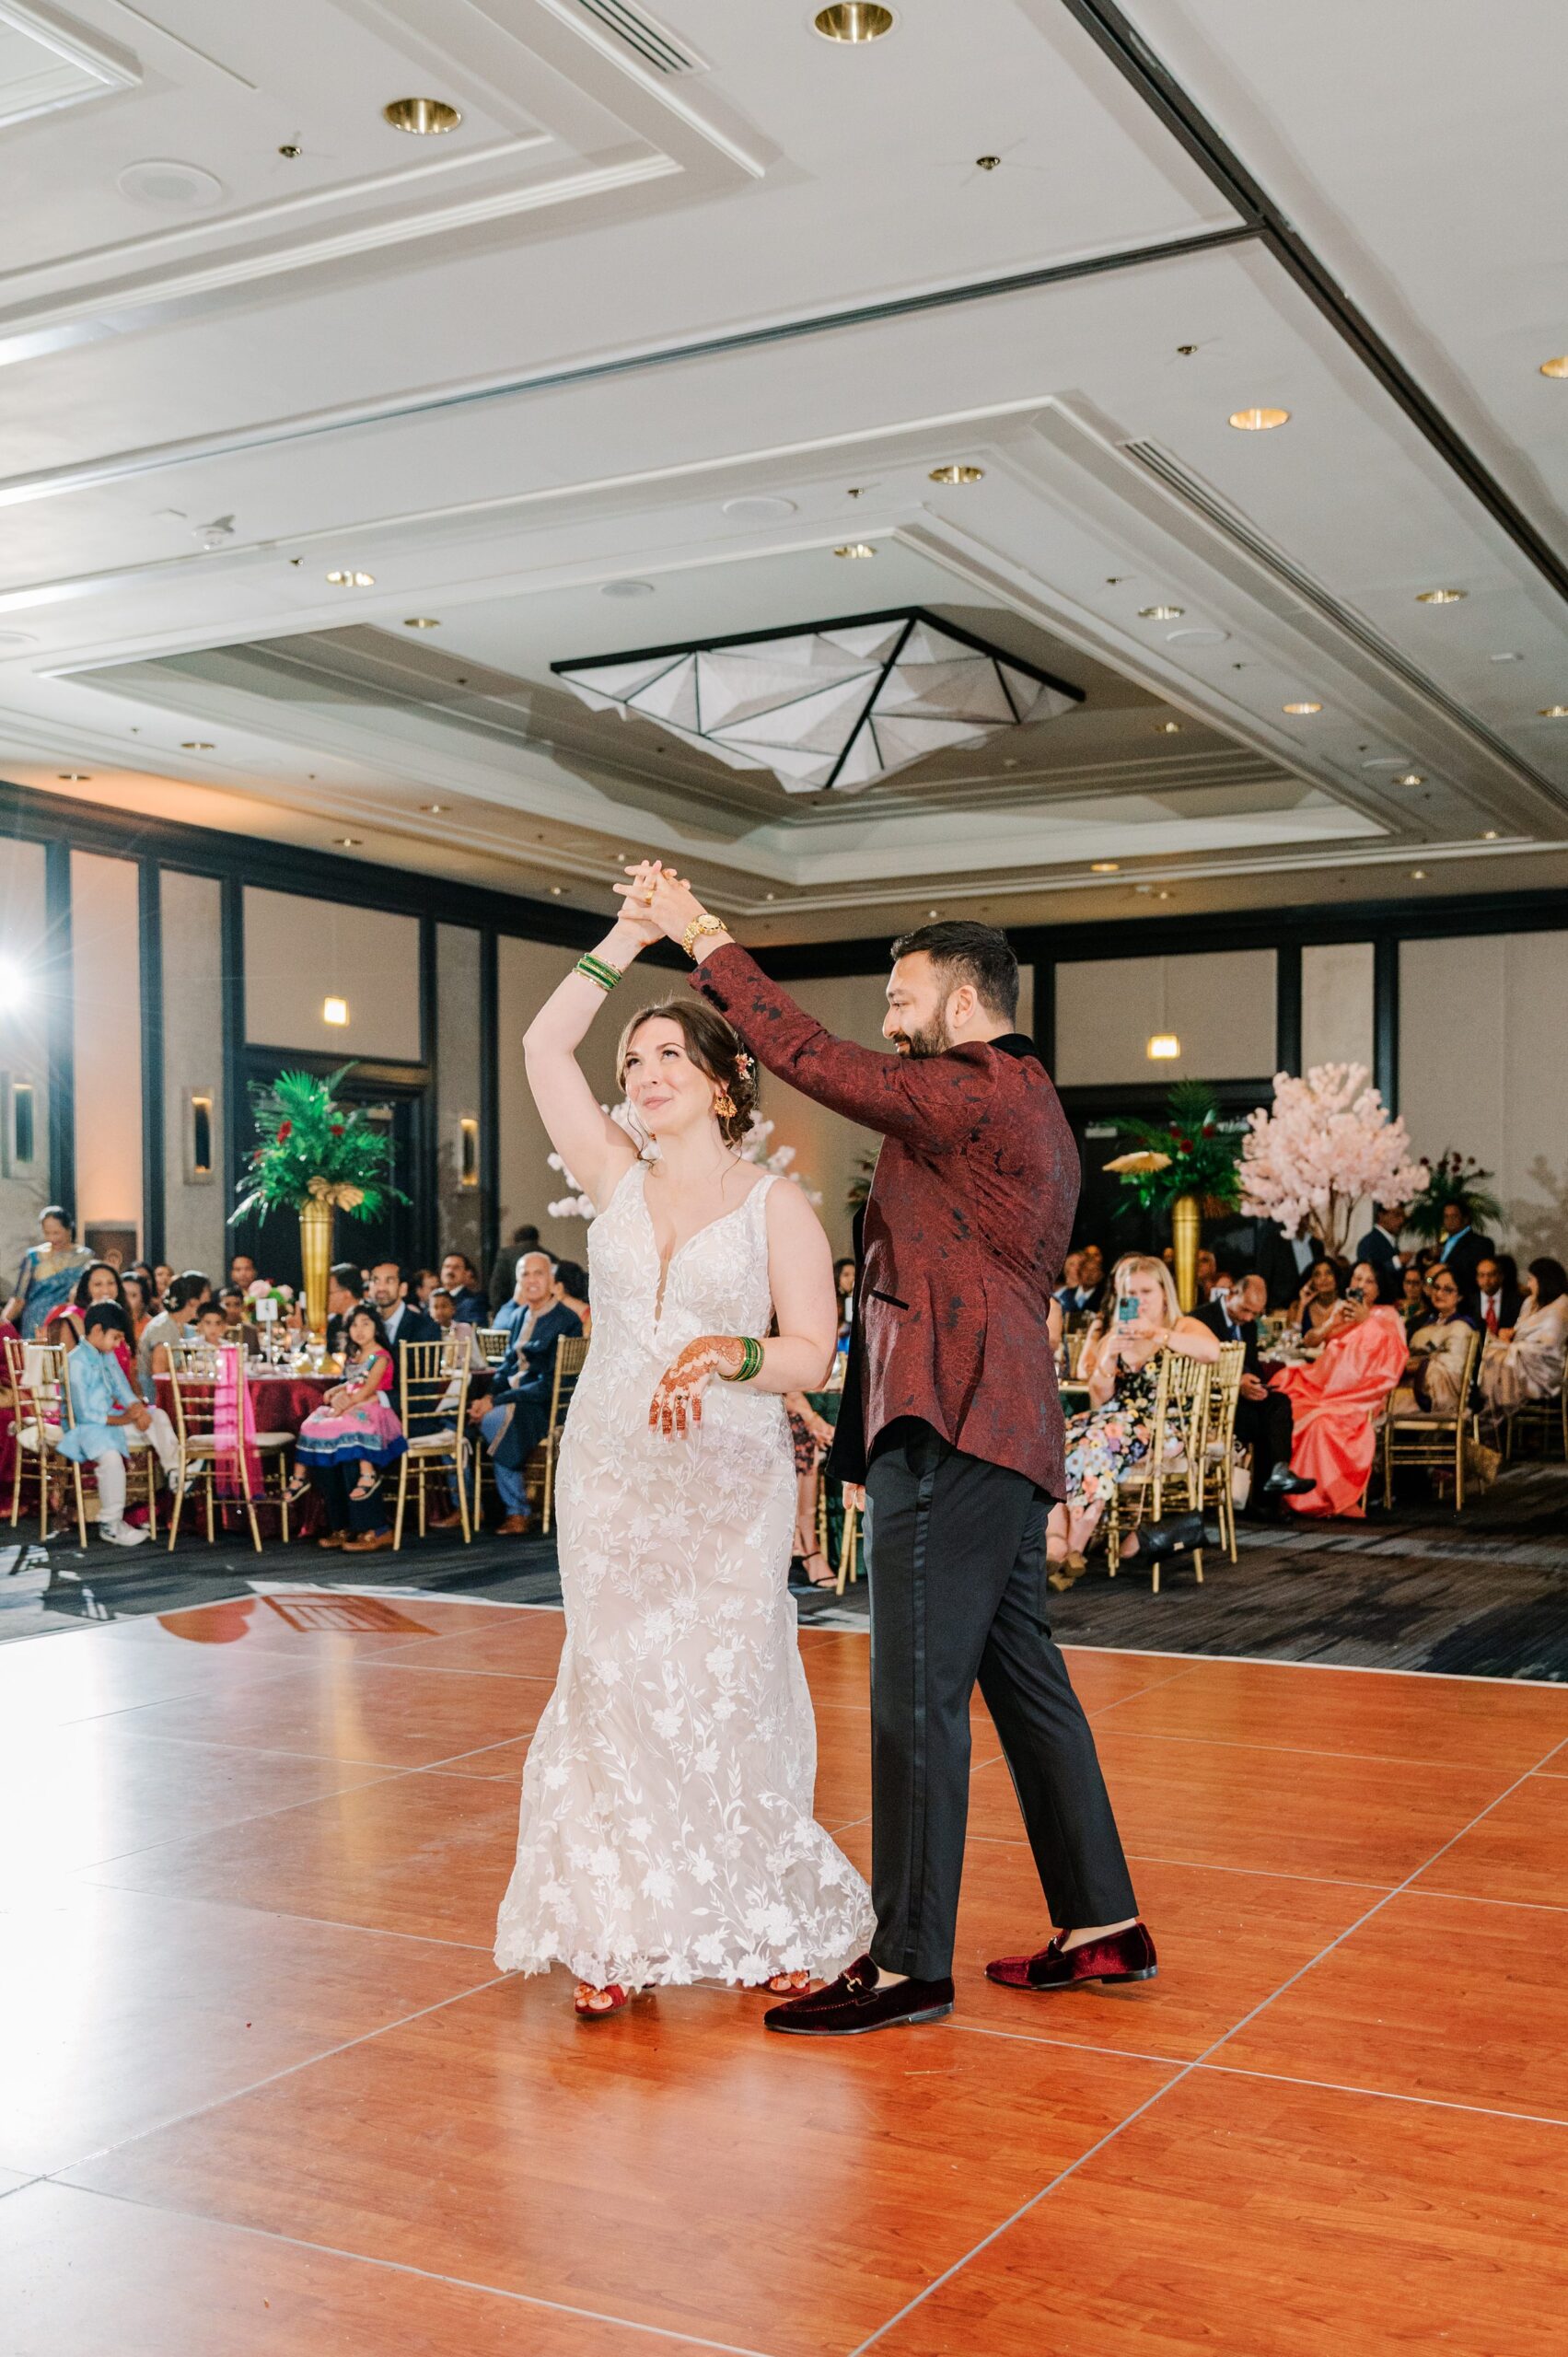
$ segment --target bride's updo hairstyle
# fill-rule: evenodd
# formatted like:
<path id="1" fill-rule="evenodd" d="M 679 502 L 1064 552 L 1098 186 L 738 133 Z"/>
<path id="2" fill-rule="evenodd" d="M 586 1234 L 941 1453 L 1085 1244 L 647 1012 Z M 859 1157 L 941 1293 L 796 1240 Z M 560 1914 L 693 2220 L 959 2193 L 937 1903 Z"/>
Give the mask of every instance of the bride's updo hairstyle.
<path id="1" fill-rule="evenodd" d="M 703 1000 L 687 996 L 662 1001 L 643 1009 L 626 1024 L 617 1050 L 617 1080 L 624 1092 L 627 1052 L 636 1034 L 650 1020 L 663 1018 L 674 1023 L 681 1031 L 688 1058 L 721 1090 L 726 1092 L 735 1109 L 732 1114 L 716 1116 L 725 1144 L 738 1147 L 749 1131 L 759 1100 L 755 1062 L 729 1022 Z"/>

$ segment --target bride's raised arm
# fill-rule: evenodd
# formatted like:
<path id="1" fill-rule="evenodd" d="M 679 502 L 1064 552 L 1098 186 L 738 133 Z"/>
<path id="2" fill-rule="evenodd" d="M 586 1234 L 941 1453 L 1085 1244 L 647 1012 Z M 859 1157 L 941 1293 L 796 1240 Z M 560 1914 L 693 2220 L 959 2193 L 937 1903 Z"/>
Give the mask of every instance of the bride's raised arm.
<path id="1" fill-rule="evenodd" d="M 575 1180 L 602 1212 L 627 1168 L 637 1159 L 637 1149 L 625 1132 L 604 1113 L 576 1061 L 575 1051 L 603 1005 L 608 989 L 659 934 L 656 926 L 623 915 L 542 1004 L 526 1032 L 523 1042 L 528 1081 L 551 1142 Z M 602 979 L 595 979 L 594 967 L 601 969 Z"/>

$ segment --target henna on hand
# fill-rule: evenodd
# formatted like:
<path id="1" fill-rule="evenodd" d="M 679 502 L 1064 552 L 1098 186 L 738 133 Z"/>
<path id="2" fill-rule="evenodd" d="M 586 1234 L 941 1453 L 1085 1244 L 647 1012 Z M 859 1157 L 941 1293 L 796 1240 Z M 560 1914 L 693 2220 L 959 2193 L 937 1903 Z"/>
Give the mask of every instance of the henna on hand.
<path id="1" fill-rule="evenodd" d="M 650 1405 L 649 1426 L 668 1438 L 683 1437 L 702 1422 L 702 1393 L 714 1374 L 734 1376 L 744 1362 L 739 1338 L 714 1335 L 698 1337 L 685 1347 L 661 1377 Z"/>

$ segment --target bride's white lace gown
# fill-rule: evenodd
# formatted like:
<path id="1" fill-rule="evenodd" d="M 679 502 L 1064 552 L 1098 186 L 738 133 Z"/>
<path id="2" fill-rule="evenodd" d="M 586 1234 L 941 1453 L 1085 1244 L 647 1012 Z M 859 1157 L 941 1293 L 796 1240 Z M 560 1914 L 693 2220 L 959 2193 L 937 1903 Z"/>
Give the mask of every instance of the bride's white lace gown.
<path id="1" fill-rule="evenodd" d="M 559 1960 L 593 1985 L 683 1983 L 703 1976 L 754 1983 L 786 1969 L 831 1975 L 868 1946 L 874 1921 L 865 1883 L 812 1817 L 817 1737 L 786 1581 L 796 1502 L 792 1452 L 782 1399 L 715 1380 L 707 1387 L 698 1434 L 670 1441 L 648 1430 L 648 1408 L 660 1376 L 685 1344 L 702 1333 L 766 1334 L 772 1315 L 762 1180 L 736 1210 L 697 1233 L 671 1259 L 663 1287 L 641 1164 L 632 1166 L 589 1233 L 594 1340 L 567 1418 L 557 1478 L 559 1553 L 567 1631 L 555 1690 L 532 1739 L 524 1774 L 517 1862 L 499 1913 L 495 1960 L 504 1968 L 534 1973 Z"/>

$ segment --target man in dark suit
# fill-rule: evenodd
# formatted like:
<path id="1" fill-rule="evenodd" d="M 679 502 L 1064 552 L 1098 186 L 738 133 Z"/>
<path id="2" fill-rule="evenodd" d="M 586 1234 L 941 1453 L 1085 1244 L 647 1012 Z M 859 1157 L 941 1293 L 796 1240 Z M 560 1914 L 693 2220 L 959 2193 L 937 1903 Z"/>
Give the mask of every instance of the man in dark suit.
<path id="1" fill-rule="evenodd" d="M 865 1489 L 872 1615 L 874 1947 L 825 1989 L 771 2010 L 768 2027 L 803 2035 L 840 2036 L 944 2016 L 953 2006 L 951 1962 L 968 1806 L 970 1696 L 977 1676 L 1009 1764 L 1057 1936 L 1038 1956 L 1000 1960 L 992 1973 L 1002 1984 L 1037 1990 L 1152 1977 L 1155 1946 L 1141 1921 L 1089 1728 L 1042 1615 L 1047 1515 L 1064 1492 L 1064 1439 L 1047 1315 L 1075 1208 L 1080 1173 L 1071 1131 L 1033 1043 L 1016 1031 L 1017 963 L 1003 934 L 979 923 L 931 924 L 895 943 L 884 1033 L 899 1052 L 889 1057 L 833 1038 L 772 982 L 677 878 L 628 887 L 699 963 L 693 981 L 768 1068 L 815 1099 L 884 1135 L 863 1218 L 854 1333 L 830 1471 Z"/>
<path id="2" fill-rule="evenodd" d="M 557 1342 L 563 1337 L 580 1338 L 582 1328 L 577 1313 L 547 1297 L 554 1269 L 543 1254 L 528 1256 L 531 1274 L 533 1263 L 542 1261 L 546 1274 L 546 1300 L 517 1329 L 497 1373 L 489 1399 L 472 1401 L 469 1413 L 491 1450 L 496 1487 L 507 1514 L 499 1527 L 502 1535 L 522 1536 L 529 1520 L 524 1478 L 528 1457 L 547 1431 L 552 1397 Z"/>
<path id="3" fill-rule="evenodd" d="M 1522 1291 L 1518 1283 L 1516 1264 L 1511 1255 L 1493 1253 L 1478 1261 L 1476 1272 L 1476 1290 L 1464 1306 L 1476 1323 L 1493 1339 L 1516 1327 L 1523 1306 Z"/>
<path id="4" fill-rule="evenodd" d="M 1450 1201 L 1442 1206 L 1443 1235 L 1440 1241 L 1439 1260 L 1453 1275 L 1462 1301 L 1467 1301 L 1477 1291 L 1477 1270 L 1481 1260 L 1495 1257 L 1495 1246 L 1491 1238 L 1477 1232 L 1463 1204 Z"/>
<path id="5" fill-rule="evenodd" d="M 1355 1247 L 1354 1260 L 1367 1262 L 1397 1292 L 1400 1285 L 1403 1267 L 1398 1241 L 1407 1216 L 1404 1205 L 1376 1205 L 1374 1225 L 1361 1238 Z"/>
<path id="6" fill-rule="evenodd" d="M 328 1351 L 336 1357 L 343 1357 L 346 1345 L 346 1328 L 348 1319 L 364 1300 L 361 1271 L 353 1263 L 341 1263 L 332 1265 L 329 1271 L 327 1293 L 328 1316 L 325 1339 Z"/>
<path id="7" fill-rule="evenodd" d="M 1235 1429 L 1237 1438 L 1252 1450 L 1254 1472 L 1249 1504 L 1311 1491 L 1315 1482 L 1291 1472 L 1293 1413 L 1289 1398 L 1270 1388 L 1261 1375 L 1257 1320 L 1267 1306 L 1267 1286 L 1259 1272 L 1249 1271 L 1225 1294 L 1218 1292 L 1191 1314 L 1224 1342 L 1243 1341 L 1245 1353 Z"/>
<path id="8" fill-rule="evenodd" d="M 1091 1243 L 1083 1248 L 1077 1257 L 1079 1265 L 1076 1284 L 1061 1286 L 1056 1296 L 1066 1315 L 1098 1315 L 1104 1304 L 1107 1283 L 1103 1252 L 1098 1246 Z"/>
<path id="9" fill-rule="evenodd" d="M 370 1299 L 381 1318 L 393 1352 L 401 1343 L 439 1341 L 441 1331 L 435 1320 L 407 1299 L 407 1272 L 398 1261 L 386 1259 L 376 1263 L 370 1272 Z"/>
<path id="10" fill-rule="evenodd" d="M 479 1327 L 489 1325 L 490 1305 L 481 1288 L 475 1265 L 466 1255 L 455 1250 L 447 1252 L 441 1262 L 439 1282 L 453 1297 L 457 1321 Z"/>

